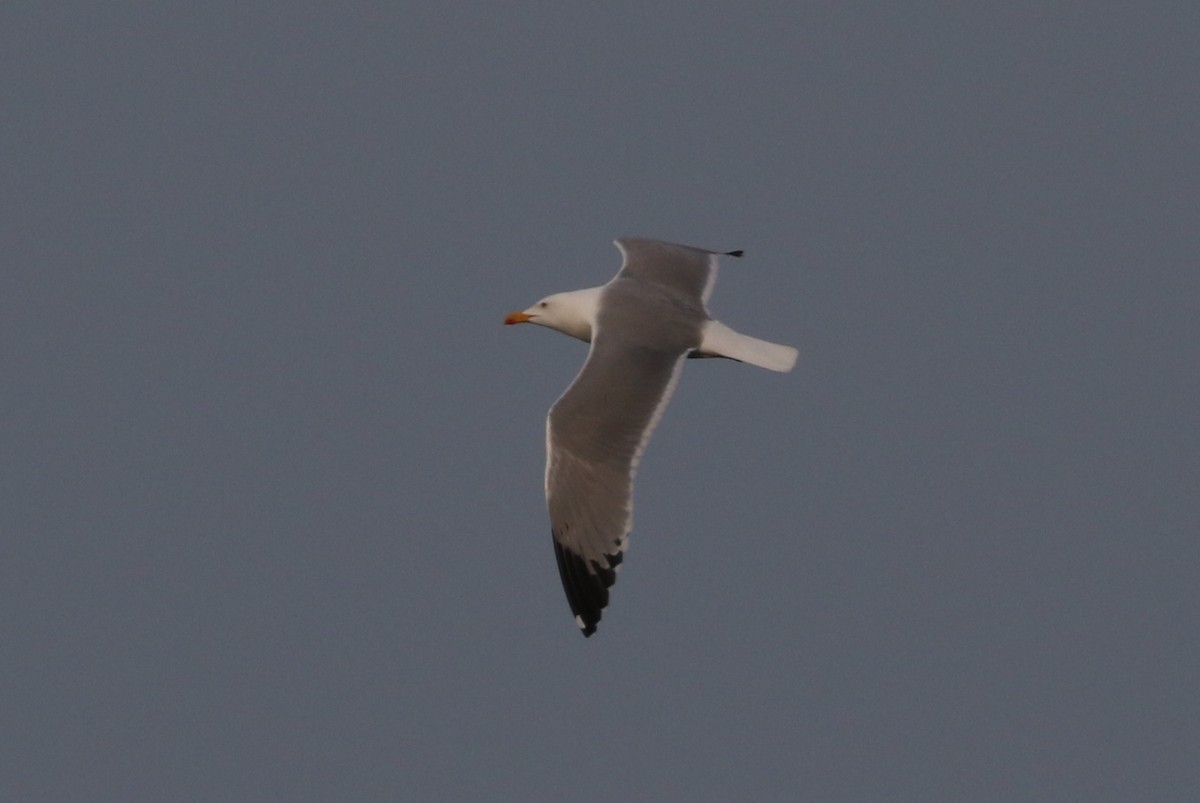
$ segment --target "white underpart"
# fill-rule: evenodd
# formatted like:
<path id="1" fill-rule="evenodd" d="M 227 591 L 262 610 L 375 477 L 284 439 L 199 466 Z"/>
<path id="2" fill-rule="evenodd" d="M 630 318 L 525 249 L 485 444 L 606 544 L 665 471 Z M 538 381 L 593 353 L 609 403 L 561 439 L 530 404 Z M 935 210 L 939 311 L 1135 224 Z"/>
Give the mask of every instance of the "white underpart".
<path id="1" fill-rule="evenodd" d="M 789 372 L 794 366 L 799 351 L 792 347 L 773 343 L 742 334 L 715 320 L 710 320 L 705 323 L 702 333 L 702 341 L 697 353 L 706 355 L 729 358 L 778 372 Z"/>

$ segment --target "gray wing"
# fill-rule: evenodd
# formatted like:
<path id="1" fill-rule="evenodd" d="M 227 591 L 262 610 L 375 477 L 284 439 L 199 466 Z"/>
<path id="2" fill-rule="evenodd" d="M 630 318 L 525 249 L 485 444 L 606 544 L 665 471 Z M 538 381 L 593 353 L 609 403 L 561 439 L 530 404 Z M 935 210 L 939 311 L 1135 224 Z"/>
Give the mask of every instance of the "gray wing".
<path id="1" fill-rule="evenodd" d="M 702 310 L 711 294 L 717 274 L 717 260 L 722 254 L 688 246 L 641 238 L 623 237 L 614 241 L 624 257 L 624 263 L 617 277 L 635 278 L 665 287 L 672 295 Z M 741 256 L 742 251 L 733 251 L 722 255 Z"/>
<path id="2" fill-rule="evenodd" d="M 608 602 L 608 588 L 614 583 L 632 525 L 632 483 L 639 458 L 674 389 L 687 350 L 679 347 L 652 348 L 620 335 L 607 335 L 600 325 L 580 374 L 550 410 L 547 423 L 546 494 L 558 567 L 570 608 L 585 636 L 591 636 Z"/>

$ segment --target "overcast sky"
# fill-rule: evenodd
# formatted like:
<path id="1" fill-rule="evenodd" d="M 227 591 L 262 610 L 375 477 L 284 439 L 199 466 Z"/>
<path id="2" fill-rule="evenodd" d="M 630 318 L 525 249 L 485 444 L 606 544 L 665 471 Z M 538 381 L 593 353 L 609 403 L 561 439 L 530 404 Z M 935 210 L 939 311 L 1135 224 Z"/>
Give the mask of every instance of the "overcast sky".
<path id="1" fill-rule="evenodd" d="M 279 801 L 1200 800 L 1198 657 L 1200 494 L 1200 12 L 1195 4 L 620 2 L 17 4 L 2 12 L 0 358 L 0 799 L 16 801 Z M 580 638 L 558 580 L 542 493 L 545 411 L 579 369 L 586 347 L 547 329 L 502 327 L 503 316 L 549 293 L 604 283 L 618 269 L 621 234 L 747 253 L 725 264 L 710 307 L 743 332 L 800 347 L 798 368 L 786 376 L 720 360 L 691 362 L 641 466 L 632 545 L 597 635 Z"/>

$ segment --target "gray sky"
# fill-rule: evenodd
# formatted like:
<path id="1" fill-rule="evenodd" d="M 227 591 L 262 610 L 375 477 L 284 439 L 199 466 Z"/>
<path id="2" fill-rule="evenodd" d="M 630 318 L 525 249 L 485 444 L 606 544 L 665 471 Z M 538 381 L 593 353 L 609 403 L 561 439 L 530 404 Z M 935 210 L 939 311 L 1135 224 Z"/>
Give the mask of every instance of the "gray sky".
<path id="1" fill-rule="evenodd" d="M 311 6 L 288 4 L 33 4 L 3 13 L 0 343 L 3 376 L 0 577 L 0 799 L 21 801 L 282 800 L 726 801 L 731 800 L 1190 800 L 1200 796 L 1200 697 L 1197 692 L 1200 237 L 1200 13 L 1194 4 L 887 4 L 528 2 Z M 558 583 L 542 496 L 544 412 L 578 370 L 585 347 L 550 331 L 501 326 L 503 315 L 551 292 L 604 283 L 620 264 L 611 239 L 628 233 L 748 254 L 725 265 L 711 308 L 735 329 L 802 348 L 798 368 L 786 377 L 718 360 L 690 364 L 641 468 L 632 546 L 598 635 L 580 638 Z"/>

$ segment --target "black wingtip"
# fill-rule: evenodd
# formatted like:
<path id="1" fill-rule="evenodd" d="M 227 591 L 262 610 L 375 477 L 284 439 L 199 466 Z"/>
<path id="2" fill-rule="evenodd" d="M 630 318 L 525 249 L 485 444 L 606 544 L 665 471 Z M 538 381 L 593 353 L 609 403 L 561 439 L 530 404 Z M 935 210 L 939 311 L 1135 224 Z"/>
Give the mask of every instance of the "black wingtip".
<path id="1" fill-rule="evenodd" d="M 729 251 L 731 252 L 725 252 L 724 255 L 736 257 L 742 257 L 744 254 L 744 250 L 738 249 L 740 250 Z"/>
<path id="2" fill-rule="evenodd" d="M 620 561 L 620 555 L 608 556 L 609 566 L 600 566 L 596 561 L 592 561 L 590 570 L 583 557 L 562 545 L 558 539 L 553 538 L 555 553 L 562 583 L 570 609 L 583 635 L 588 638 L 595 632 L 603 610 L 607 606 L 609 597 L 607 589 L 612 586 L 616 578 L 614 568 Z"/>

